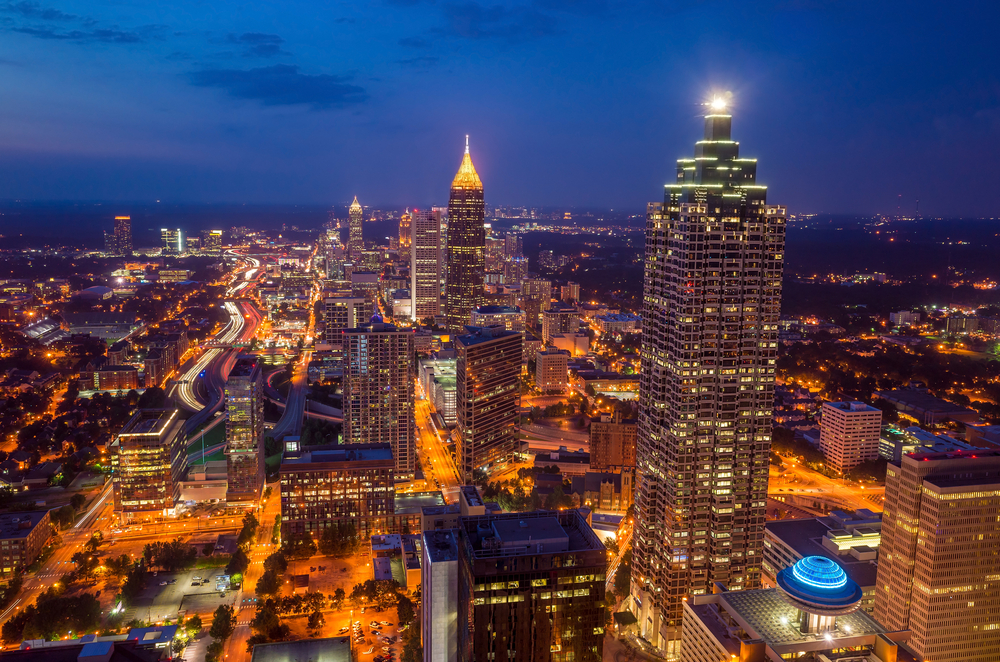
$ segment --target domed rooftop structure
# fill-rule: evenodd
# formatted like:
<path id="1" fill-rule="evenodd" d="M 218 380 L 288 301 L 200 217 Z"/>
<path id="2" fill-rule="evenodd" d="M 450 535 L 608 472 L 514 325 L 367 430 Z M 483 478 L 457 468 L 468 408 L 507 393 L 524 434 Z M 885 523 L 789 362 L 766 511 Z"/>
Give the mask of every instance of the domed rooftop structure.
<path id="1" fill-rule="evenodd" d="M 821 556 L 810 556 L 799 560 L 793 566 L 781 570 L 776 577 L 778 586 L 784 599 L 799 610 L 811 614 L 830 617 L 850 613 L 858 609 L 863 594 L 859 585 L 849 578 L 841 566 L 832 560 Z"/>

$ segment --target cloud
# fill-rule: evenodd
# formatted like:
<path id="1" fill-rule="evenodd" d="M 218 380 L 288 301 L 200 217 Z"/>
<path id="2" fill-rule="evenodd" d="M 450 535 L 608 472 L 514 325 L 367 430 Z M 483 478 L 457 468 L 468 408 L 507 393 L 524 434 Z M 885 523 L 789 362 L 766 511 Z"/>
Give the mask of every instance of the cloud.
<path id="1" fill-rule="evenodd" d="M 138 43 L 144 41 L 137 33 L 123 31 L 116 29 L 99 29 L 88 31 L 73 30 L 66 32 L 61 32 L 48 28 L 19 27 L 21 28 L 13 28 L 13 31 L 42 39 L 82 42 L 129 43 Z"/>
<path id="2" fill-rule="evenodd" d="M 284 51 L 280 49 L 285 40 L 278 35 L 261 33 L 244 33 L 238 36 L 231 34 L 228 38 L 229 42 L 241 45 L 245 47 L 243 53 L 243 57 L 274 57 L 280 55 L 289 55 Z"/>
<path id="3" fill-rule="evenodd" d="M 247 70 L 223 69 L 213 69 L 191 72 L 187 76 L 192 85 L 222 90 L 235 98 L 256 101 L 268 106 L 306 105 L 316 109 L 353 105 L 362 103 L 368 98 L 364 88 L 347 83 L 351 78 L 324 74 L 315 75 L 301 74 L 298 66 L 286 65 L 275 65 Z"/>
<path id="4" fill-rule="evenodd" d="M 37 2 L 20 1 L 22 2 L 8 2 L 0 5 L 0 10 L 9 13 L 32 19 L 48 21 L 74 21 L 81 18 L 75 15 L 66 13 L 56 9 L 43 7 Z"/>
<path id="5" fill-rule="evenodd" d="M 406 47 L 423 49 L 424 48 L 429 48 L 431 44 L 429 41 L 415 37 L 407 37 L 399 40 L 399 45 Z"/>
<path id="6" fill-rule="evenodd" d="M 428 55 L 395 61 L 403 66 L 424 67 L 436 65 L 439 61 L 438 57 L 429 56 Z"/>
<path id="7" fill-rule="evenodd" d="M 439 34 L 470 39 L 502 39 L 510 41 L 523 41 L 558 33 L 556 20 L 551 16 L 528 7 L 520 6 L 509 8 L 498 6 L 486 6 L 476 2 L 448 3 L 442 7 L 446 25 L 433 31 Z"/>

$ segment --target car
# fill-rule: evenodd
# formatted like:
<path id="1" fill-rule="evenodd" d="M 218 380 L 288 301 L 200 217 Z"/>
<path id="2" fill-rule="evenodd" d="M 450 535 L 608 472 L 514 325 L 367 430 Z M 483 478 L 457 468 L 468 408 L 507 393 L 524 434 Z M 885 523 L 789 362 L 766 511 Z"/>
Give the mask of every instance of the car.
<path id="1" fill-rule="evenodd" d="M 369 623 L 369 626 L 373 628 L 377 628 L 379 626 L 379 622 L 374 620 Z"/>
<path id="2" fill-rule="evenodd" d="M 391 623 L 387 621 L 380 621 L 380 624 L 384 626 L 392 626 L 392 623 Z"/>
<path id="3" fill-rule="evenodd" d="M 340 633 L 344 633 L 348 631 L 350 629 L 346 626 L 340 628 L 338 632 Z"/>
<path id="4" fill-rule="evenodd" d="M 163 586 L 167 586 L 168 584 L 168 582 L 166 581 L 162 581 L 158 583 L 160 584 L 158 585 Z"/>
<path id="5" fill-rule="evenodd" d="M 175 579 L 171 579 L 166 582 L 170 585 L 172 585 L 176 584 L 177 580 Z"/>
<path id="6" fill-rule="evenodd" d="M 376 637 L 381 635 L 381 632 L 373 629 L 372 631 L 371 629 L 371 634 Z"/>
<path id="7" fill-rule="evenodd" d="M 370 649 L 362 653 L 362 654 L 366 655 L 371 654 L 374 652 L 374 647 L 368 648 Z"/>
<path id="8" fill-rule="evenodd" d="M 382 647 L 382 649 L 383 652 L 388 653 L 390 652 L 390 648 L 387 646 Z"/>

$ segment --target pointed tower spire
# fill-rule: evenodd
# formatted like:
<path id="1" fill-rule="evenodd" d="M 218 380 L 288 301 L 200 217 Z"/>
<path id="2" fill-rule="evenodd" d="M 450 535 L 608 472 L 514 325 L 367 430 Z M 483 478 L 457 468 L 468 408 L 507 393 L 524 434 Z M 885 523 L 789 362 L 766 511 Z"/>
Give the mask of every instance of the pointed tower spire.
<path id="1" fill-rule="evenodd" d="M 482 189 L 483 185 L 478 175 L 472 162 L 469 150 L 468 135 L 466 135 L 466 143 L 465 152 L 459 169 L 453 181 L 452 188 L 467 189 Z"/>

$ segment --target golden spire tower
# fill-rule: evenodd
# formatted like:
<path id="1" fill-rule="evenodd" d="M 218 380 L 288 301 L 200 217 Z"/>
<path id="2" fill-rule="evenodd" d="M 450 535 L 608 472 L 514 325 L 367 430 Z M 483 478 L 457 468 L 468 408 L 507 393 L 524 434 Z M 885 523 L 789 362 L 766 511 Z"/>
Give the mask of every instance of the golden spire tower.
<path id="1" fill-rule="evenodd" d="M 449 216 L 447 244 L 446 309 L 447 327 L 453 333 L 463 333 L 465 326 L 471 324 L 471 312 L 482 304 L 484 291 L 485 255 L 485 211 L 483 185 L 473 164 L 466 135 L 466 148 L 461 164 L 452 184 L 449 201 Z"/>

